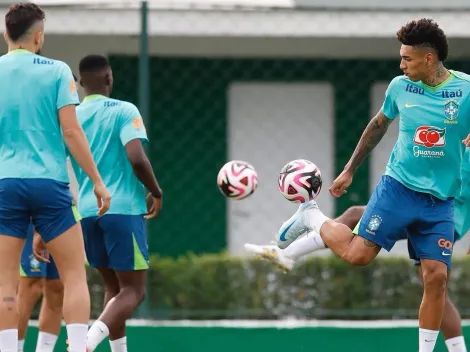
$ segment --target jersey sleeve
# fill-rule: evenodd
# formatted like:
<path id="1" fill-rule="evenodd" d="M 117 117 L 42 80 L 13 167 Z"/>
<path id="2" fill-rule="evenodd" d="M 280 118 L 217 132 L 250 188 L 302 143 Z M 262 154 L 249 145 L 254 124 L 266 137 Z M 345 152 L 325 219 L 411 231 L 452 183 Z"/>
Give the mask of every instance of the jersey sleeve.
<path id="1" fill-rule="evenodd" d="M 132 140 L 136 139 L 140 139 L 143 143 L 147 143 L 148 141 L 146 130 L 140 113 L 136 106 L 132 104 L 126 104 L 123 108 L 121 119 L 120 137 L 122 145 L 124 146 Z"/>
<path id="2" fill-rule="evenodd" d="M 386 117 L 390 119 L 395 119 L 399 114 L 399 110 L 397 105 L 398 85 L 399 77 L 395 77 L 390 83 L 386 91 L 384 101 L 381 110 Z"/>
<path id="3" fill-rule="evenodd" d="M 74 77 L 72 72 L 70 68 L 67 64 L 63 63 L 59 69 L 58 81 L 57 100 L 56 98 L 57 110 L 58 110 L 65 106 L 70 105 L 79 105 L 79 99 L 76 86 Z"/>

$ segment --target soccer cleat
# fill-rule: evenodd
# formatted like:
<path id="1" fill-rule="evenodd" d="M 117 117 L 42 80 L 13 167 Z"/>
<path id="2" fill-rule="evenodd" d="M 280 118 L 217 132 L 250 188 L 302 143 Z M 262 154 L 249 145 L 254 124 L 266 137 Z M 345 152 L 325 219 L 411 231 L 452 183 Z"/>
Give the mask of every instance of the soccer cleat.
<path id="1" fill-rule="evenodd" d="M 285 273 L 291 271 L 295 263 L 294 261 L 283 254 L 282 250 L 275 245 L 258 245 L 246 243 L 244 246 L 247 251 L 254 254 L 258 257 L 262 259 L 266 260 L 270 262 Z"/>
<path id="2" fill-rule="evenodd" d="M 319 209 L 316 203 L 314 200 L 301 204 L 296 212 L 290 219 L 283 223 L 277 235 L 276 242 L 279 248 L 284 249 L 286 248 L 294 241 L 299 237 L 309 231 L 314 230 L 311 226 L 308 220 L 308 213 L 310 210 Z"/>

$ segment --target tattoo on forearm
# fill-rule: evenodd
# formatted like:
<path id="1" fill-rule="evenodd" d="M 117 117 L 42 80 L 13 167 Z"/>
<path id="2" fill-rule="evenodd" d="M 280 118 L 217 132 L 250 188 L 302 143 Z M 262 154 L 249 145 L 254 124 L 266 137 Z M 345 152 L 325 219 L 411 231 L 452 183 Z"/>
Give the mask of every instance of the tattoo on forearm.
<path id="1" fill-rule="evenodd" d="M 367 156 L 378 144 L 385 134 L 388 128 L 393 121 L 392 119 L 388 119 L 383 113 L 379 113 L 377 116 L 372 119 L 368 125 L 363 133 L 353 154 L 349 163 L 349 167 L 355 170 L 362 162 Z"/>
<path id="2" fill-rule="evenodd" d="M 379 246 L 375 243 L 369 240 L 364 238 L 364 243 L 367 247 L 372 248 L 374 248 L 377 253 L 381 250 L 381 247 Z"/>

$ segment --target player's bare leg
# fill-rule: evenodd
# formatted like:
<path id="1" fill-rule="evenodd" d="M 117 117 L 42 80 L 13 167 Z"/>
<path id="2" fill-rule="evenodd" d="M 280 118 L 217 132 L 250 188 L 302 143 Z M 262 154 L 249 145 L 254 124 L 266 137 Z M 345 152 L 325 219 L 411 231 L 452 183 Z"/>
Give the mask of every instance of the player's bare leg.
<path id="1" fill-rule="evenodd" d="M 60 279 L 46 279 L 44 286 L 44 293 L 39 318 L 39 333 L 36 350 L 38 352 L 53 352 L 60 332 L 62 317 L 62 312 L 64 288 Z"/>
<path id="2" fill-rule="evenodd" d="M 22 239 L 5 235 L 0 235 L 0 325 L 0 348 L 2 352 L 17 352 L 18 346 L 18 321 L 17 298 L 17 290 L 19 282 L 19 276 L 21 252 L 25 241 Z"/>
<path id="3" fill-rule="evenodd" d="M 30 318 L 35 305 L 38 301 L 43 291 L 44 278 L 21 277 L 19 283 L 17 298 L 18 304 L 18 315 L 19 319 L 18 330 L 18 336 L 19 342 L 18 351 L 22 352 Z"/>
<path id="4" fill-rule="evenodd" d="M 440 328 L 444 312 L 446 297 L 447 273 L 447 264 L 434 260 L 422 259 L 421 264 L 424 292 L 419 314 L 420 340 L 420 346 L 423 346 L 423 351 L 432 351 L 432 349 L 425 349 L 428 344 L 434 347 L 438 332 Z"/>
<path id="5" fill-rule="evenodd" d="M 55 260 L 59 274 L 64 286 L 63 314 L 67 327 L 67 333 L 71 352 L 84 352 L 74 350 L 75 346 L 85 345 L 87 341 L 81 341 L 81 339 L 86 339 L 86 333 L 90 316 L 90 297 L 86 279 L 84 246 L 82 233 L 80 224 L 78 222 L 61 235 L 50 241 L 46 245 L 49 252 Z"/>
<path id="6" fill-rule="evenodd" d="M 146 270 L 138 271 L 115 272 L 119 287 L 119 292 L 108 301 L 103 312 L 91 328 L 88 335 L 88 350 L 93 351 L 101 342 L 105 338 L 108 333 L 109 335 L 112 352 L 127 352 L 127 344 L 125 340 L 125 324 L 127 319 L 129 319 L 145 297 Z M 107 283 L 105 283 L 110 291 L 108 298 L 115 292 L 115 287 L 110 270 L 98 269 Z"/>
<path id="7" fill-rule="evenodd" d="M 462 331 L 461 317 L 457 309 L 448 294 L 448 290 L 446 290 L 445 306 L 441 324 L 440 329 L 443 335 L 449 352 L 467 352 L 464 339 Z M 418 272 L 421 278 L 422 276 L 421 266 L 418 266 Z"/>

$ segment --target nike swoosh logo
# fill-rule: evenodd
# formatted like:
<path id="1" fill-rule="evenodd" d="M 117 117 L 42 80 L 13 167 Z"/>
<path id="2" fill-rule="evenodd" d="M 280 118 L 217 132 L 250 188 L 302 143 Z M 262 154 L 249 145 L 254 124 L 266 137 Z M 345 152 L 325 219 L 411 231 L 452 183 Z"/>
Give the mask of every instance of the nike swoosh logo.
<path id="1" fill-rule="evenodd" d="M 285 230 L 281 233 L 280 238 L 281 241 L 286 241 L 287 239 L 285 237 L 287 233 L 292 226 L 296 221 L 295 219 L 289 226 L 287 226 Z"/>
<path id="2" fill-rule="evenodd" d="M 426 340 L 425 338 L 425 342 L 434 342 L 436 340 Z"/>
<path id="3" fill-rule="evenodd" d="M 441 254 L 444 256 L 450 256 L 451 254 L 452 253 L 447 253 L 443 251 Z"/>
<path id="4" fill-rule="evenodd" d="M 420 105 L 409 104 L 405 104 L 405 108 L 410 108 L 419 106 Z"/>

